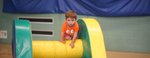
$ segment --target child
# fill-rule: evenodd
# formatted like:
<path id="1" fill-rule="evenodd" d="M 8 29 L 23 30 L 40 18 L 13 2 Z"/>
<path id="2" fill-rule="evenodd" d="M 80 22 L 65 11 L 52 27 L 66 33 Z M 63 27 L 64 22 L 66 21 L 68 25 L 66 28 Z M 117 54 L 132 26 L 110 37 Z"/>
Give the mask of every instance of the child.
<path id="1" fill-rule="evenodd" d="M 65 14 L 66 17 L 65 22 L 63 24 L 61 33 L 61 37 L 60 41 L 63 43 L 66 43 L 66 41 L 64 40 L 68 39 L 72 40 L 70 44 L 71 48 L 74 48 L 74 44 L 77 38 L 77 36 L 79 28 L 77 21 L 76 23 L 77 18 L 77 14 L 74 12 L 76 11 L 70 10 Z"/>

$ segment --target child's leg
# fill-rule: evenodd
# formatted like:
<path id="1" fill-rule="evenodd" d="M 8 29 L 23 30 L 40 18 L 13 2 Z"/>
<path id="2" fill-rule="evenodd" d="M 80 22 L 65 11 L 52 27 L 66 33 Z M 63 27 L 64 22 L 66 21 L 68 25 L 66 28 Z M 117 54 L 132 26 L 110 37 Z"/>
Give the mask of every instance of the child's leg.
<path id="1" fill-rule="evenodd" d="M 65 34 L 65 37 L 64 35 L 65 39 L 69 40 L 67 39 L 70 39 L 71 41 L 72 37 L 72 36 L 68 34 Z"/>

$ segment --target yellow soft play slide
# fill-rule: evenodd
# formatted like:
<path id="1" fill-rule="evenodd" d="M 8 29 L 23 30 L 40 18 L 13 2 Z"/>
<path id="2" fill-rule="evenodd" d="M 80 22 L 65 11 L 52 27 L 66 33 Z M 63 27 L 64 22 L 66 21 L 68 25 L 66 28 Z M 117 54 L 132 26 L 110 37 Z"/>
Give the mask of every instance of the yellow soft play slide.
<path id="1" fill-rule="evenodd" d="M 91 18 L 82 18 L 82 19 L 85 23 L 87 27 L 89 34 L 90 40 L 91 50 L 92 58 L 106 58 L 106 55 L 104 41 L 103 34 L 99 24 L 96 20 L 97 19 Z"/>
<path id="2" fill-rule="evenodd" d="M 16 58 L 106 58 L 106 55 L 104 41 L 103 34 L 99 24 L 96 20 L 97 19 L 91 18 L 81 18 L 83 19 L 79 19 L 78 21 L 80 28 L 78 35 L 78 38 L 75 43 L 75 47 L 73 48 L 70 47 L 69 44 L 71 41 L 72 40 L 67 40 L 66 44 L 64 44 L 58 41 L 54 41 L 36 40 L 32 40 L 30 25 L 29 21 L 21 20 L 16 20 L 14 24 L 14 35 L 15 37 L 13 39 L 13 57 Z M 28 34 L 25 33 L 28 32 Z M 20 24 L 21 23 L 23 24 Z"/>

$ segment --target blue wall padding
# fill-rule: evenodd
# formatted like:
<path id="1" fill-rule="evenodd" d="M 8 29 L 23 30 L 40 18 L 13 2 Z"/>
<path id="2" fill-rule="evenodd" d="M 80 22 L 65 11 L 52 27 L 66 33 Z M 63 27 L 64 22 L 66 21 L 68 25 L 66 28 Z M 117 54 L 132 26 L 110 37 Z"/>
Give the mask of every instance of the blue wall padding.
<path id="1" fill-rule="evenodd" d="M 13 54 L 13 58 L 32 58 L 32 43 L 31 32 L 30 25 L 29 21 L 25 20 L 14 20 L 14 23 L 13 28 L 14 26 L 13 30 L 14 28 L 13 35 L 14 36 L 12 40 L 13 45 L 12 46 Z"/>
<path id="2" fill-rule="evenodd" d="M 83 15 L 101 16 L 143 16 L 150 15 L 150 0 L 24 0 L 26 1 L 22 0 L 4 0 L 3 3 L 3 10 L 4 12 L 17 13 L 63 13 L 71 9 L 76 11 L 78 14 Z"/>

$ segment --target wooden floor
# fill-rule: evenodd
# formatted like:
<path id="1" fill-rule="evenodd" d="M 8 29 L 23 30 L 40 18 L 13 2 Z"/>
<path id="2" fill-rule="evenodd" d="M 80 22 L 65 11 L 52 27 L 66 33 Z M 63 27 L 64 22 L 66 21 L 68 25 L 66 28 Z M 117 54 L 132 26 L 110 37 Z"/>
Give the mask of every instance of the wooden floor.
<path id="1" fill-rule="evenodd" d="M 11 53 L 12 49 L 11 51 L 11 45 L 5 44 L 0 44 L 0 58 L 12 58 L 12 51 Z"/>
<path id="2" fill-rule="evenodd" d="M 150 58 L 150 52 L 149 54 L 147 53 L 133 53 L 129 52 L 131 53 L 127 52 L 119 52 L 111 51 L 107 51 L 107 58 Z"/>
<path id="3" fill-rule="evenodd" d="M 146 53 L 136 53 L 122 52 L 108 51 L 107 52 L 107 58 L 150 58 L 150 54 Z M 0 58 L 12 58 L 12 51 L 11 53 L 12 49 L 11 51 L 11 45 L 5 44 L 0 44 Z"/>

